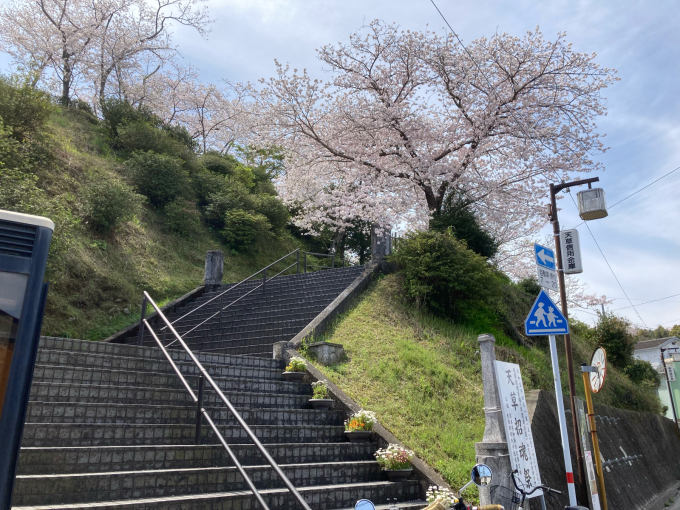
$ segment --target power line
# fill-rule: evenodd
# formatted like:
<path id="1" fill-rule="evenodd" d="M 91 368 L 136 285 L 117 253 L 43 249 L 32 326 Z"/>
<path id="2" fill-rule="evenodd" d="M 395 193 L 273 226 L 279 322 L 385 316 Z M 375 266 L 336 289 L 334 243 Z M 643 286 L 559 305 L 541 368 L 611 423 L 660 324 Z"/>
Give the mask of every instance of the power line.
<path id="1" fill-rule="evenodd" d="M 676 294 L 674 295 L 649 301 L 643 302 L 644 303 L 639 303 L 635 306 L 639 306 L 643 305 L 660 301 L 674 297 L 680 296 L 680 294 Z M 619 308 L 612 310 L 611 309 L 612 312 L 629 308 L 631 307 L 629 306 L 625 307 Z"/>
<path id="2" fill-rule="evenodd" d="M 595 237 L 590 228 L 587 222 L 584 222 L 590 233 L 595 243 L 614 277 L 622 291 L 628 300 L 631 306 L 635 311 L 640 320 L 646 329 L 648 327 L 633 304 L 615 273 L 612 267 L 608 261 Z M 573 194 L 569 193 L 570 198 L 571 197 L 572 201 L 577 209 L 579 209 L 573 197 Z"/>
<path id="3" fill-rule="evenodd" d="M 609 210 L 613 208 L 624 201 L 639 193 L 645 189 L 649 187 L 680 169 L 680 167 L 676 167 L 676 168 L 667 173 L 655 180 L 650 183 L 627 196 L 610 206 L 607 206 Z M 571 228 L 576 228 L 586 223 L 585 221 Z"/>

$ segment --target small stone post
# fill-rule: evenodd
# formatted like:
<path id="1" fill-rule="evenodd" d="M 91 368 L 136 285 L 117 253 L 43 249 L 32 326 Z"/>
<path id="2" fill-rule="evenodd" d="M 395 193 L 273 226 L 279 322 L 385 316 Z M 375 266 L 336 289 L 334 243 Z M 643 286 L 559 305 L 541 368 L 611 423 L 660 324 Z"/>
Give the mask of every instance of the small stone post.
<path id="1" fill-rule="evenodd" d="M 386 256 L 391 254 L 391 227 L 381 225 L 374 223 L 371 227 L 371 246 L 372 260 L 379 261 L 385 259 Z"/>
<path id="2" fill-rule="evenodd" d="M 512 471 L 509 454 L 496 380 L 495 367 L 495 337 L 489 333 L 477 336 L 480 348 L 484 398 L 484 407 L 486 424 L 482 442 L 475 444 L 477 462 L 488 465 L 494 475 L 490 486 L 480 488 L 480 505 L 510 503 L 495 496 L 494 492 L 506 497 L 512 493 L 501 488 L 494 491 L 494 486 L 501 486 L 514 489 L 510 476 Z"/>
<path id="3" fill-rule="evenodd" d="M 206 291 L 211 291 L 216 289 L 222 283 L 224 260 L 224 253 L 219 250 L 211 250 L 207 252 L 205 262 L 205 272 L 204 283 Z"/>

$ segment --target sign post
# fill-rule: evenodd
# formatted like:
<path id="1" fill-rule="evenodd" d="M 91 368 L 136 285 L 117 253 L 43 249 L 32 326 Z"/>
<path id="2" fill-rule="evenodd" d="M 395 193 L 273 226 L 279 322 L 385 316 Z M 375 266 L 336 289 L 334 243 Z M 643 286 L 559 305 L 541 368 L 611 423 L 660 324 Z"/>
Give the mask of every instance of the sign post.
<path id="1" fill-rule="evenodd" d="M 496 380 L 505 429 L 512 470 L 517 470 L 518 478 L 524 485 L 525 490 L 529 491 L 535 487 L 541 485 L 541 480 L 525 395 L 519 365 L 500 361 L 495 361 Z M 544 492 L 540 489 L 528 496 L 529 498 L 541 496 Z"/>
<path id="2" fill-rule="evenodd" d="M 581 368 L 584 384 L 588 416 L 591 433 L 593 452 L 599 485 L 599 490 L 593 491 L 593 486 L 590 493 L 594 493 L 593 498 L 593 505 L 599 506 L 601 500 L 603 510 L 608 510 L 598 438 L 591 392 L 598 393 L 601 389 L 606 376 L 606 353 L 604 349 L 600 347 L 595 352 L 592 357 L 590 366 L 583 364 Z M 590 452 L 586 452 L 586 463 L 588 470 L 592 469 L 592 459 L 587 458 Z M 594 482 L 589 471 L 588 477 L 590 485 Z M 588 467 L 589 460 L 591 461 Z"/>
<path id="3" fill-rule="evenodd" d="M 541 290 L 525 322 L 525 331 L 528 336 L 540 336 L 549 335 L 550 349 L 560 429 L 570 505 L 577 506 L 576 496 L 567 429 L 561 382 L 555 336 L 557 334 L 569 334 L 569 326 L 567 320 L 545 291 Z"/>
<path id="4" fill-rule="evenodd" d="M 555 266 L 555 260 L 554 251 L 547 247 L 535 243 L 534 245 L 535 259 L 537 267 L 537 272 L 538 282 L 541 287 L 557 292 L 559 291 L 559 285 L 557 273 Z"/>

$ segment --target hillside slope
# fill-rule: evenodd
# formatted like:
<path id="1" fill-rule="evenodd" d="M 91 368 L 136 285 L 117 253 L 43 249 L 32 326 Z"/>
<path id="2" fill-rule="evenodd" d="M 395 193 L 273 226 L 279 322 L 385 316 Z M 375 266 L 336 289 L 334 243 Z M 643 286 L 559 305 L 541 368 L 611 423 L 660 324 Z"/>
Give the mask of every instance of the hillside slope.
<path id="1" fill-rule="evenodd" d="M 554 390 L 549 355 L 546 346 L 520 347 L 506 336 L 499 325 L 480 321 L 468 324 L 458 324 L 416 311 L 404 303 L 401 276 L 393 273 L 374 282 L 352 309 L 339 318 L 324 340 L 344 345 L 347 357 L 344 362 L 328 367 L 319 367 L 324 374 L 364 408 L 376 412 L 379 421 L 417 455 L 440 472 L 453 487 L 458 487 L 469 481 L 469 471 L 475 462 L 474 443 L 481 440 L 484 429 L 483 396 L 480 360 L 478 353 L 477 334 L 493 333 L 497 338 L 496 358 L 520 364 L 526 389 Z M 624 376 L 612 368 L 605 390 L 596 397 L 598 403 L 626 408 L 627 401 L 653 409 L 658 403 L 654 396 L 635 386 Z M 579 364 L 592 351 L 591 347 L 577 335 L 572 335 L 575 362 Z M 560 365 L 565 366 L 563 347 L 558 341 Z M 567 373 L 562 370 L 563 391 L 567 392 Z M 581 383 L 577 389 L 578 395 L 583 396 Z"/>
<path id="2" fill-rule="evenodd" d="M 86 220 L 84 195 L 89 186 L 100 182 L 129 184 L 124 165 L 125 155 L 113 150 L 103 123 L 86 112 L 75 109 L 54 108 L 39 133 L 21 143 L 19 149 L 30 156 L 19 166 L 0 149 L 0 195 L 0 208 L 52 217 L 56 226 L 46 279 L 51 283 L 43 329 L 43 335 L 100 340 L 119 330 L 139 317 L 143 290 L 147 290 L 161 303 L 174 299 L 202 284 L 205 252 L 214 248 L 225 251 L 225 282 L 239 281 L 300 244 L 288 234 L 272 235 L 245 250 L 237 251 L 223 245 L 217 233 L 209 230 L 190 201 L 188 215 L 193 217 L 192 230 L 181 236 L 169 227 L 167 214 L 148 205 L 143 206 L 131 220 L 123 222 L 110 232 L 102 233 L 89 227 Z M 0 142 L 16 144 L 9 131 Z"/>

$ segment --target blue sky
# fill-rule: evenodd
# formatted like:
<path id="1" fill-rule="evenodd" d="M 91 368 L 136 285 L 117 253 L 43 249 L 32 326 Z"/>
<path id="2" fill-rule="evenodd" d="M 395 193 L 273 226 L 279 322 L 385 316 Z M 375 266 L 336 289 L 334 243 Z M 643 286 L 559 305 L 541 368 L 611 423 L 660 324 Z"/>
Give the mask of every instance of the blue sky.
<path id="1" fill-rule="evenodd" d="M 618 69 L 621 80 L 606 91 L 609 115 L 599 120 L 600 132 L 607 134 L 606 142 L 612 149 L 600 158 L 607 170 L 599 175 L 610 205 L 680 165 L 680 103 L 678 99 L 680 75 L 680 2 L 673 0 L 649 2 L 620 0 L 553 0 L 547 1 L 435 0 L 444 14 L 465 43 L 498 31 L 520 36 L 539 25 L 547 39 L 554 39 L 556 33 L 565 30 L 576 51 L 597 52 L 599 64 Z M 204 80 L 254 81 L 274 75 L 274 58 L 320 77 L 325 73 L 314 51 L 326 43 L 346 42 L 348 35 L 376 17 L 411 30 L 443 30 L 444 23 L 429 0 L 208 0 L 207 5 L 216 21 L 207 40 L 188 30 L 179 27 L 174 36 L 186 61 L 198 67 Z M 680 240 L 677 233 L 680 222 L 680 170 L 611 210 L 609 217 L 588 224 L 628 295 L 636 304 L 680 293 Z M 581 277 L 593 291 L 616 299 L 609 310 L 630 306 L 584 225 L 580 231 L 585 270 Z M 631 307 L 617 312 L 637 324 L 649 326 L 680 324 L 680 295 L 670 299 L 637 307 L 640 317 Z M 562 227 L 569 228 L 581 222 L 569 197 L 560 202 Z M 577 311 L 576 316 L 589 322 L 595 316 Z M 8 59 L 0 58 L 4 68 Z"/>

